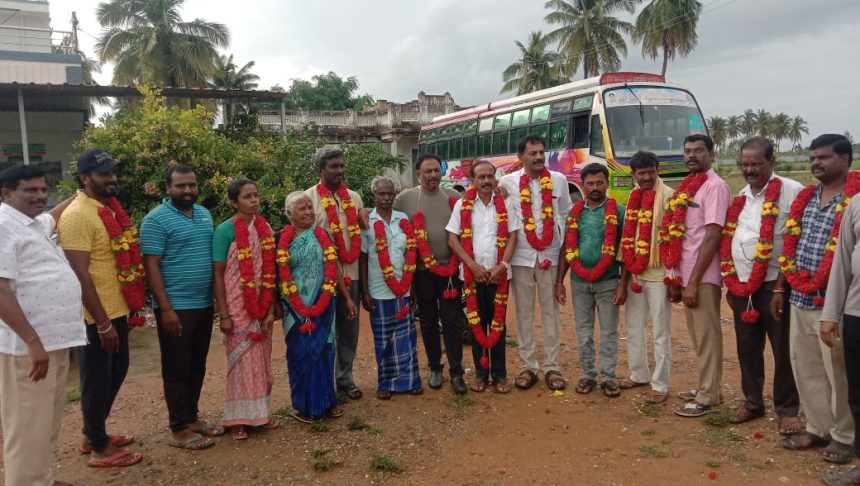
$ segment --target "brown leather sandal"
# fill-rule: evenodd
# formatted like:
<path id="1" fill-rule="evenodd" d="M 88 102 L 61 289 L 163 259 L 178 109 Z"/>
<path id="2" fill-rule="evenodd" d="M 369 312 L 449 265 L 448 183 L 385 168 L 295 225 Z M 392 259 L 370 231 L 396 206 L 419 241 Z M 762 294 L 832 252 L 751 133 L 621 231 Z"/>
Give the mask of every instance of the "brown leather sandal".
<path id="1" fill-rule="evenodd" d="M 515 381 L 515 386 L 520 389 L 526 390 L 532 387 L 538 382 L 538 378 L 536 374 L 530 370 L 525 369 L 517 377 Z"/>
<path id="2" fill-rule="evenodd" d="M 566 382 L 560 372 L 556 370 L 550 370 L 545 373 L 544 378 L 547 385 L 549 389 L 554 391 L 558 390 L 562 390 L 566 388 Z"/>

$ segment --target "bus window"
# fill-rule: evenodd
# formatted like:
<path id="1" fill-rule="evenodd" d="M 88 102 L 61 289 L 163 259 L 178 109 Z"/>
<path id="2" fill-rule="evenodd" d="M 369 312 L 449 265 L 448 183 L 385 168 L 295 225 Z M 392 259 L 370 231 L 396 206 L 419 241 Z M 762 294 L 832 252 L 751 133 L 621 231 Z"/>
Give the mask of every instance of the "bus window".
<path id="1" fill-rule="evenodd" d="M 593 155 L 603 157 L 605 158 L 606 154 L 604 146 L 603 132 L 603 128 L 598 114 L 591 117 L 590 138 L 590 153 Z"/>
<path id="2" fill-rule="evenodd" d="M 437 143 L 437 151 L 436 155 L 442 160 L 448 160 L 448 149 L 449 145 L 448 141 L 442 141 Z"/>
<path id="3" fill-rule="evenodd" d="M 577 112 L 575 111 L 589 110 L 590 112 L 592 106 L 593 100 L 593 94 L 585 96 L 576 98 L 573 103 L 572 111 Z"/>
<path id="4" fill-rule="evenodd" d="M 468 122 L 466 122 L 464 130 L 464 134 L 466 135 L 470 135 L 475 133 L 477 128 L 478 122 L 477 118 Z"/>
<path id="5" fill-rule="evenodd" d="M 573 117 L 571 143 L 572 148 L 588 148 L 588 114 L 584 114 Z"/>
<path id="6" fill-rule="evenodd" d="M 494 132 L 494 139 L 492 155 L 503 155 L 508 153 L 508 146 L 509 132 L 506 131 Z"/>
<path id="7" fill-rule="evenodd" d="M 549 149 L 561 149 L 566 148 L 566 140 L 568 128 L 568 120 L 561 120 L 563 121 L 553 122 L 550 126 Z"/>
<path id="8" fill-rule="evenodd" d="M 477 153 L 477 135 L 472 134 L 464 138 L 463 154 L 464 158 L 472 158 L 476 157 Z"/>
<path id="9" fill-rule="evenodd" d="M 478 131 L 481 132 L 491 131 L 493 124 L 493 118 L 480 119 Z"/>
<path id="10" fill-rule="evenodd" d="M 427 144 L 423 143 L 421 144 L 419 144 L 418 152 L 421 154 L 427 153 Z"/>
<path id="11" fill-rule="evenodd" d="M 532 110 L 531 122 L 532 124 L 537 123 L 544 122 L 548 121 L 550 108 L 548 104 L 543 106 L 537 107 Z"/>
<path id="12" fill-rule="evenodd" d="M 478 136 L 478 156 L 487 156 L 492 154 L 492 133 L 486 133 Z"/>
<path id="13" fill-rule="evenodd" d="M 502 115 L 497 115 L 494 120 L 493 126 L 493 130 L 501 130 L 509 128 L 510 126 L 511 113 L 507 113 Z"/>
<path id="14" fill-rule="evenodd" d="M 450 141 L 449 148 L 449 159 L 454 160 L 459 160 L 462 154 L 461 149 L 462 140 L 459 137 Z"/>
<path id="15" fill-rule="evenodd" d="M 529 132 L 531 134 L 537 135 L 546 141 L 548 134 L 548 125 L 546 124 L 539 125 L 530 127 Z"/>
<path id="16" fill-rule="evenodd" d="M 529 133 L 529 127 L 522 127 L 511 131 L 508 153 L 516 153 L 519 141 Z"/>
<path id="17" fill-rule="evenodd" d="M 550 118 L 553 120 L 566 117 L 570 110 L 571 104 L 571 100 L 567 100 L 561 102 L 553 103 L 551 107 L 551 113 Z"/>
<path id="18" fill-rule="evenodd" d="M 513 119 L 511 125 L 513 127 L 517 127 L 527 125 L 529 121 L 530 110 L 528 109 L 518 111 L 513 114 Z"/>

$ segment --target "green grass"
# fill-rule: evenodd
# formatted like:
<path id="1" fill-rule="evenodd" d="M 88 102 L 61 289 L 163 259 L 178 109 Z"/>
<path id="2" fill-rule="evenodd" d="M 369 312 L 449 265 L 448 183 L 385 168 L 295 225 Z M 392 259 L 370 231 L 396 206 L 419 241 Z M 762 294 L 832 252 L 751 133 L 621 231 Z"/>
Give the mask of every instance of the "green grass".
<path id="1" fill-rule="evenodd" d="M 506 348 L 514 348 L 518 347 L 518 342 L 516 338 L 506 338 L 505 342 Z"/>
<path id="2" fill-rule="evenodd" d="M 387 455 L 379 453 L 374 453 L 371 458 L 371 467 L 376 470 L 381 471 L 397 473 L 402 472 L 405 468 L 402 461 Z"/>
<path id="3" fill-rule="evenodd" d="M 330 459 L 324 458 L 317 458 L 313 463 L 313 468 L 318 471 L 323 472 L 329 471 L 333 468 L 334 464 Z"/>
<path id="4" fill-rule="evenodd" d="M 313 432 L 320 433 L 327 432 L 328 430 L 328 425 L 325 423 L 321 421 L 315 421 L 310 424 L 310 430 Z"/>
<path id="5" fill-rule="evenodd" d="M 369 425 L 362 418 L 358 417 L 353 417 L 348 425 L 348 430 L 353 431 L 359 431 L 364 430 L 369 428 Z"/>
<path id="6" fill-rule="evenodd" d="M 371 427 L 368 429 L 368 433 L 372 435 L 379 435 L 382 433 L 382 429 L 381 429 L 377 427 Z"/>
<path id="7" fill-rule="evenodd" d="M 319 445 L 314 448 L 312 452 L 313 456 L 313 457 L 318 458 L 322 457 L 330 452 L 331 449 L 326 446 L 322 445 Z"/>
<path id="8" fill-rule="evenodd" d="M 705 416 L 704 421 L 709 425 L 716 427 L 724 427 L 729 424 L 733 414 L 730 409 L 724 408 L 718 408 L 713 411 Z"/>
<path id="9" fill-rule="evenodd" d="M 732 443 L 744 442 L 746 440 L 744 437 L 733 430 L 725 429 L 719 429 L 710 434 L 707 439 L 708 443 L 717 447 L 725 447 Z"/>
<path id="10" fill-rule="evenodd" d="M 647 429 L 640 432 L 641 435 L 647 437 L 656 435 L 656 431 L 652 429 Z"/>
<path id="11" fill-rule="evenodd" d="M 639 409 L 640 413 L 648 417 L 652 417 L 652 418 L 661 416 L 663 413 L 663 409 L 660 404 L 656 404 L 648 402 L 644 402 Z"/>
<path id="12" fill-rule="evenodd" d="M 667 452 L 661 449 L 656 446 L 648 444 L 642 444 L 639 449 L 645 456 L 651 457 L 662 458 L 667 457 Z"/>
<path id="13" fill-rule="evenodd" d="M 282 407 L 274 412 L 273 414 L 277 417 L 286 419 L 290 417 L 292 410 L 290 407 Z"/>
<path id="14" fill-rule="evenodd" d="M 714 458 L 709 458 L 705 463 L 706 466 L 712 468 L 717 468 L 721 467 L 721 465 L 720 461 Z"/>
<path id="15" fill-rule="evenodd" d="M 65 394 L 65 403 L 76 403 L 80 401 L 81 395 L 79 387 L 73 387 L 75 388 L 68 389 Z"/>
<path id="16" fill-rule="evenodd" d="M 475 399 L 468 395 L 455 395 L 452 400 L 455 405 L 459 408 L 467 408 L 475 403 Z"/>
<path id="17" fill-rule="evenodd" d="M 343 391 L 337 393 L 336 397 L 338 404 L 342 405 L 347 403 L 350 401 L 349 397 L 347 393 Z"/>

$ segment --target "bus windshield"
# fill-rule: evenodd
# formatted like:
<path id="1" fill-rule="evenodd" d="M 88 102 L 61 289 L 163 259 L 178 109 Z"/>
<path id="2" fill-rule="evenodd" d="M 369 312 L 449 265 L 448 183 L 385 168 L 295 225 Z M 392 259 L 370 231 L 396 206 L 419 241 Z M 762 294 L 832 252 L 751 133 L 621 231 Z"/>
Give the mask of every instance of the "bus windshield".
<path id="1" fill-rule="evenodd" d="M 684 137 L 696 133 L 706 133 L 705 124 L 696 102 L 688 92 L 677 88 L 637 86 L 612 89 L 604 93 L 605 114 L 614 155 L 616 157 L 631 157 L 637 150 L 645 150 L 653 152 L 658 156 L 681 155 Z"/>

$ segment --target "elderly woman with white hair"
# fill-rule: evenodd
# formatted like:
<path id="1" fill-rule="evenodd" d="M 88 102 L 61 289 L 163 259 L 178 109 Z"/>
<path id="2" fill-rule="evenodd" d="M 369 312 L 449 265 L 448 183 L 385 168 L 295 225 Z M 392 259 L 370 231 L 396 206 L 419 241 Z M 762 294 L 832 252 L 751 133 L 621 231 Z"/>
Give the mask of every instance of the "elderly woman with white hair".
<path id="1" fill-rule="evenodd" d="M 335 293 L 345 296 L 347 312 L 350 318 L 357 317 L 357 307 L 351 298 L 337 265 L 336 249 L 327 232 L 314 224 L 315 218 L 314 207 L 309 196 L 301 192 L 295 192 L 286 197 L 285 210 L 291 224 L 284 227 L 278 236 L 277 257 L 280 292 L 284 307 L 283 324 L 287 347 L 286 356 L 291 392 L 294 419 L 307 423 L 326 417 L 340 417 L 344 411 L 338 406 L 334 383 L 335 341 Z"/>
<path id="2" fill-rule="evenodd" d="M 395 393 L 421 394 L 423 390 L 418 368 L 417 343 L 417 332 L 414 325 L 410 305 L 410 289 L 417 259 L 417 243 L 409 220 L 404 213 L 392 210 L 395 194 L 395 184 L 391 178 L 379 175 L 370 183 L 376 207 L 369 214 L 369 229 L 362 232 L 362 251 L 360 259 L 360 280 L 363 292 L 362 305 L 371 315 L 371 322 L 374 338 L 378 377 L 377 399 L 388 400 Z"/>

